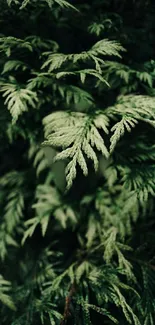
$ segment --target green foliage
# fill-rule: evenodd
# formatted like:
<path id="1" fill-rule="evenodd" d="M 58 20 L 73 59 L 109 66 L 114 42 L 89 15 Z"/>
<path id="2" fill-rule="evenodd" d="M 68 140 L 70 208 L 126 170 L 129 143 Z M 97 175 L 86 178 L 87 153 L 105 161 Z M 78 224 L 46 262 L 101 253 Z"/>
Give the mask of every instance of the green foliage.
<path id="1" fill-rule="evenodd" d="M 32 48 L 30 43 L 25 40 L 20 39 L 15 37 L 9 36 L 7 37 L 0 37 L 0 52 L 4 52 L 7 57 L 10 57 L 13 51 L 14 52 L 16 50 L 21 50 L 26 49 L 30 51 L 32 51 Z"/>
<path id="2" fill-rule="evenodd" d="M 75 213 L 74 212 L 70 206 L 65 204 L 61 201 L 61 198 L 58 192 L 54 187 L 47 185 L 38 185 L 37 189 L 36 190 L 36 196 L 37 202 L 31 206 L 35 209 L 36 215 L 35 217 L 26 221 L 26 225 L 28 228 L 25 232 L 23 240 L 23 244 L 27 237 L 31 237 L 33 234 L 36 228 L 39 224 L 41 225 L 42 235 L 45 236 L 50 219 L 51 214 L 59 221 L 61 226 L 65 229 L 67 225 L 67 221 L 70 220 L 73 225 L 77 222 Z"/>
<path id="3" fill-rule="evenodd" d="M 11 288 L 11 283 L 8 281 L 4 279 L 2 275 L 0 275 L 0 301 L 7 306 L 12 309 L 15 310 L 15 306 L 11 298 L 8 294 Z"/>
<path id="4" fill-rule="evenodd" d="M 84 154 L 93 161 L 94 169 L 98 170 L 98 159 L 93 148 L 94 146 L 99 151 L 107 158 L 109 157 L 109 152 L 105 144 L 103 139 L 97 129 L 102 129 L 107 135 L 109 132 L 108 128 L 109 124 L 109 118 L 116 119 L 115 115 L 123 118 L 111 128 L 112 135 L 110 139 L 111 144 L 110 147 L 110 152 L 113 151 L 117 143 L 124 134 L 126 130 L 129 132 L 138 124 L 139 120 L 150 124 L 154 127 L 155 123 L 154 106 L 154 101 L 152 98 L 143 96 L 125 96 L 120 98 L 119 98 L 114 107 L 110 107 L 105 110 L 105 114 L 96 111 L 96 115 L 94 116 L 90 114 L 59 112 L 53 113 L 43 119 L 43 123 L 45 126 L 45 136 L 47 139 L 44 143 L 44 145 L 50 145 L 57 148 L 62 147 L 64 150 L 56 155 L 56 160 L 69 158 L 72 159 L 68 164 L 66 168 L 66 178 L 69 189 L 72 185 L 73 180 L 76 176 L 76 167 L 78 163 L 81 168 L 84 175 L 87 176 L 88 170 Z"/>
<path id="5" fill-rule="evenodd" d="M 1 90 L 3 93 L 3 95 L 2 95 L 5 99 L 5 103 L 13 118 L 13 122 L 16 122 L 19 116 L 24 112 L 28 110 L 28 106 L 30 106 L 33 108 L 37 107 L 36 106 L 37 101 L 38 101 L 36 93 L 35 93 L 28 89 L 22 88 L 16 83 L 3 83 Z"/>
<path id="6" fill-rule="evenodd" d="M 68 63 L 68 61 L 72 61 L 75 65 L 78 61 L 82 61 L 91 60 L 95 63 L 95 67 L 98 72 L 101 73 L 101 64 L 104 64 L 104 61 L 97 56 L 101 55 L 116 56 L 120 57 L 119 52 L 119 51 L 123 49 L 120 44 L 116 43 L 117 42 L 106 40 L 106 39 L 98 42 L 88 51 L 83 52 L 78 54 L 67 54 L 67 55 L 59 53 L 54 54 L 52 53 L 46 52 L 42 54 L 49 57 L 47 59 L 45 62 L 42 67 L 42 69 L 48 67 L 48 72 L 52 72 L 53 70 L 60 69 L 61 67 L 64 63 Z"/>
<path id="7" fill-rule="evenodd" d="M 103 0 L 82 1 L 70 0 L 2 0 L 0 4 L 0 22 L 1 26 L 0 45 L 0 95 L 1 107 L 0 126 L 1 130 L 0 199 L 0 254 L 1 264 L 0 287 L 0 315 L 1 325 L 81 325 L 111 324 L 155 325 L 155 268 L 154 264 L 155 248 L 154 222 L 155 172 L 155 146 L 154 142 L 155 112 L 155 60 L 155 44 L 153 32 L 155 8 L 151 1 Z"/>
<path id="8" fill-rule="evenodd" d="M 37 144 L 33 142 L 32 142 L 29 149 L 28 156 L 29 160 L 33 161 L 33 165 L 36 170 L 36 175 L 39 176 L 41 172 L 42 172 L 47 169 L 48 165 L 48 162 L 45 156 L 44 152 L 41 147 Z"/>
<path id="9" fill-rule="evenodd" d="M 64 0 L 44 0 L 48 5 L 51 9 L 55 3 L 59 5 L 60 7 L 65 8 L 70 8 L 75 10 L 77 9 L 68 2 Z M 15 0 L 7 0 L 7 2 L 9 6 L 14 2 L 15 4 L 19 5 L 21 10 L 23 9 L 29 4 L 33 3 L 33 0 L 25 0 L 21 1 Z"/>
<path id="10" fill-rule="evenodd" d="M 24 201 L 26 194 L 24 188 L 24 174 L 19 173 L 14 171 L 7 174 L 3 177 L 0 180 L 2 196 L 1 208 L 3 212 L 0 228 L 0 256 L 3 261 L 7 254 L 7 249 L 10 245 L 18 248 L 18 244 L 15 238 L 17 233 L 21 233 L 22 231 L 21 223 L 24 216 L 23 214 L 24 206 Z M 4 204 L 5 201 L 5 206 Z"/>
<path id="11" fill-rule="evenodd" d="M 94 150 L 94 147 L 99 151 L 106 157 L 110 156 L 109 155 L 103 139 L 98 131 L 98 128 L 103 130 L 106 133 L 108 133 L 107 124 L 108 126 L 108 120 L 105 115 L 100 114 L 92 118 L 88 115 L 81 113 L 77 113 L 57 112 L 48 116 L 44 119 L 45 131 L 45 135 L 47 139 L 44 143 L 44 145 L 51 145 L 57 148 L 62 147 L 64 150 L 57 154 L 55 158 L 57 160 L 65 159 L 70 158 L 70 162 L 66 165 L 66 173 L 67 187 L 69 188 L 72 186 L 73 180 L 76 176 L 76 172 L 77 164 L 81 167 L 83 173 L 86 177 L 88 174 L 88 170 L 86 161 L 85 156 L 93 161 L 94 169 L 97 170 L 98 166 L 98 159 L 96 154 Z"/>
<path id="12" fill-rule="evenodd" d="M 145 267 L 142 268 L 143 281 L 142 294 L 142 299 L 139 308 L 142 308 L 142 312 L 144 319 L 144 324 L 153 324 L 154 322 L 154 302 L 155 304 L 154 298 L 154 294 L 153 290 L 154 286 L 154 271 Z"/>

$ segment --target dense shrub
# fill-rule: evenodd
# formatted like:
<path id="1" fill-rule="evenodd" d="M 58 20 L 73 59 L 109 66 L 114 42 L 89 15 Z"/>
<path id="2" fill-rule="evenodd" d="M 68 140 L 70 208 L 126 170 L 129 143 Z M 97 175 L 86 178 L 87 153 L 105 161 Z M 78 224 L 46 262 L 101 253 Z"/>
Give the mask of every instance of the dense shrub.
<path id="1" fill-rule="evenodd" d="M 112 324 L 155 325 L 155 236 L 154 205 L 155 183 L 155 150 L 154 137 L 155 115 L 155 4 L 148 0 L 84 0 L 23 0 L 0 0 L 0 23 L 1 27 L 0 42 L 0 92 L 1 112 L 0 119 L 1 137 L 0 192 L 0 255 L 1 259 L 0 294 L 1 307 L 0 316 L 0 325 L 83 325 Z"/>

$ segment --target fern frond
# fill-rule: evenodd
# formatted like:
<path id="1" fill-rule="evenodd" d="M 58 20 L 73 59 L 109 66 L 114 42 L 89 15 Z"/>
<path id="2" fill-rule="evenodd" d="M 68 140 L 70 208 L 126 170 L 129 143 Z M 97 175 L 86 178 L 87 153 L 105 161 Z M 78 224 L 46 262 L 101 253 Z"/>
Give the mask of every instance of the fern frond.
<path id="1" fill-rule="evenodd" d="M 75 70 L 72 72 L 73 71 L 68 72 L 70 71 L 64 71 L 56 73 L 56 78 L 59 79 L 63 77 L 75 75 L 79 75 L 80 77 L 81 83 L 84 84 L 87 76 L 92 76 L 96 78 L 107 85 L 109 88 L 109 85 L 107 81 L 102 77 L 101 71 L 98 72 L 97 70 L 93 69 L 85 69 L 81 70 Z"/>
<path id="2" fill-rule="evenodd" d="M 99 41 L 94 45 L 90 51 L 94 55 L 96 56 L 100 54 L 103 55 L 114 56 L 121 57 L 119 53 L 121 51 L 125 51 L 123 47 L 118 43 L 115 41 L 111 41 L 107 39 L 106 39 Z"/>
<path id="3" fill-rule="evenodd" d="M 115 272 L 111 267 L 107 266 L 105 267 L 100 268 L 100 272 L 98 269 L 94 267 L 94 268 L 90 273 L 88 277 L 89 281 L 89 285 L 90 285 L 93 292 L 98 292 L 97 297 L 98 301 L 100 306 L 100 303 L 103 307 L 103 300 L 105 303 L 105 307 L 108 302 L 112 302 L 117 308 L 121 308 L 125 317 L 127 322 L 130 324 L 140 325 L 140 323 L 137 317 L 128 303 L 123 292 L 123 289 L 127 291 L 132 291 L 132 288 L 126 285 L 121 281 L 119 281 L 118 272 L 115 268 Z M 105 290 L 103 292 L 101 289 L 104 284 L 104 286 Z M 134 291 L 133 295 L 137 295 L 138 294 Z M 108 283 L 108 287 L 107 289 L 107 285 Z"/>
<path id="4" fill-rule="evenodd" d="M 136 73 L 137 77 L 141 80 L 139 81 L 143 81 L 148 84 L 151 89 L 153 85 L 153 82 L 152 77 L 149 73 L 145 71 L 143 72 L 138 72 Z"/>
<path id="5" fill-rule="evenodd" d="M 37 299 L 35 303 L 36 303 L 36 310 L 40 315 L 40 317 L 42 324 L 45 324 L 47 319 L 46 315 L 48 315 L 49 320 L 51 325 L 56 325 L 57 323 L 56 319 L 57 320 L 60 322 L 62 320 L 62 316 L 56 309 L 56 305 L 52 303 L 45 297 L 43 298 L 45 299 Z"/>
<path id="6" fill-rule="evenodd" d="M 139 166 L 135 166 L 132 168 L 128 167 L 124 168 L 119 168 L 121 173 L 123 184 L 124 182 L 124 187 L 130 191 L 134 191 L 133 192 L 140 202 L 142 206 L 145 206 L 145 204 L 148 200 L 149 196 L 155 196 L 155 169 L 153 165 L 151 165 L 147 167 L 143 164 L 143 170 L 139 169 Z"/>
<path id="7" fill-rule="evenodd" d="M 109 318 L 113 323 L 118 324 L 118 322 L 116 318 L 115 318 L 104 308 L 99 307 L 95 305 L 89 304 L 87 304 L 87 307 L 95 311 L 100 314 Z"/>
<path id="8" fill-rule="evenodd" d="M 108 120 L 106 116 L 102 114 L 98 115 L 94 118 L 92 118 L 88 115 L 83 113 L 78 113 L 56 112 L 44 118 L 43 122 L 45 129 L 45 136 L 47 139 L 44 143 L 44 145 L 49 145 L 58 148 L 64 148 L 61 152 L 56 155 L 55 160 L 63 160 L 68 159 L 71 161 L 67 164 L 66 171 L 67 188 L 70 188 L 76 176 L 77 165 L 79 165 L 84 175 L 87 176 L 88 172 L 87 162 L 86 161 L 85 156 L 91 160 L 92 160 L 95 170 L 99 169 L 98 168 L 98 159 L 96 153 L 94 149 L 101 152 L 105 157 L 108 157 L 108 151 L 104 143 L 104 141 L 99 132 L 98 129 L 102 130 L 106 133 L 108 133 Z"/>
<path id="9" fill-rule="evenodd" d="M 4 215 L 3 217 L 7 226 L 7 231 L 8 233 L 12 233 L 12 232 L 19 223 L 23 217 L 24 201 L 24 195 L 20 189 L 18 188 L 17 187 L 16 192 L 14 188 L 14 192 L 10 193 L 7 198 L 7 203 L 4 210 Z"/>
<path id="10" fill-rule="evenodd" d="M 22 69 L 20 70 L 24 71 L 28 69 L 28 67 L 24 62 L 17 60 L 10 60 L 6 62 L 3 69 L 2 74 L 4 74 L 8 73 L 13 70 L 15 70 L 15 71 L 19 69 Z"/>
<path id="11" fill-rule="evenodd" d="M 58 90 L 63 99 L 65 99 L 67 104 L 70 105 L 73 101 L 76 104 L 80 103 L 81 101 L 82 100 L 89 104 L 90 105 L 92 105 L 93 101 L 94 101 L 92 95 L 84 90 L 78 87 L 74 86 L 59 86 L 58 84 Z"/>
<path id="12" fill-rule="evenodd" d="M 140 289 L 141 298 L 139 302 L 139 304 L 137 304 L 137 308 L 139 309 L 141 316 L 141 321 L 146 325 L 153 325 L 155 320 L 154 310 L 155 306 L 154 291 L 155 273 L 154 270 L 146 266 L 142 266 L 141 268 L 142 276 L 142 286 Z"/>
<path id="13" fill-rule="evenodd" d="M 119 52 L 123 50 L 123 48 L 119 43 L 105 39 L 98 42 L 89 50 L 78 54 L 70 54 L 56 53 L 46 52 L 42 54 L 47 57 L 47 59 L 42 66 L 42 69 L 47 68 L 48 68 L 48 72 L 51 72 L 55 70 L 59 69 L 66 63 L 71 61 L 74 65 L 75 64 L 80 61 L 83 61 L 90 60 L 94 62 L 96 68 L 94 72 L 99 72 L 100 75 L 101 73 L 101 67 L 104 63 L 104 61 L 98 57 L 101 55 L 103 56 L 107 55 L 112 56 L 112 55 L 120 57 L 120 56 Z"/>
<path id="14" fill-rule="evenodd" d="M 31 143 L 31 145 L 29 149 L 28 156 L 29 159 L 33 159 L 33 165 L 36 170 L 36 175 L 39 176 L 41 172 L 42 172 L 48 168 L 48 162 L 46 158 L 43 150 L 35 143 Z"/>
<path id="15" fill-rule="evenodd" d="M 5 100 L 4 104 L 7 105 L 8 109 L 12 116 L 14 124 L 15 123 L 20 115 L 24 112 L 28 110 L 29 106 L 33 108 L 35 108 L 38 101 L 37 94 L 34 92 L 30 90 L 25 88 L 21 88 L 18 84 L 14 83 L 5 83 L 7 84 L 2 84 L 2 86 L 0 90 L 3 94 L 2 96 L 6 99 Z"/>
<path id="16" fill-rule="evenodd" d="M 18 246 L 18 244 L 13 237 L 13 235 L 9 233 L 5 222 L 6 221 L 2 222 L 1 221 L 0 232 L 0 257 L 2 261 L 4 261 L 7 255 L 8 251 L 8 247 L 13 246 L 11 247 L 17 248 Z"/>
<path id="17" fill-rule="evenodd" d="M 123 312 L 127 321 L 131 324 L 132 324 L 132 322 L 136 325 L 140 325 L 140 323 L 137 317 L 134 313 L 132 309 L 128 304 L 126 300 L 123 296 L 121 292 L 117 286 L 115 285 L 113 285 L 114 290 L 116 293 L 119 300 L 119 304 L 122 309 Z"/>
<path id="18" fill-rule="evenodd" d="M 138 199 L 134 191 L 129 191 L 124 189 L 124 187 L 122 191 L 122 185 L 107 190 L 101 189 L 97 193 L 95 201 L 96 208 L 99 212 L 103 223 L 103 229 L 108 229 L 111 225 L 117 229 L 119 236 L 123 239 L 126 235 L 131 233 L 131 224 L 133 220 L 135 223 L 138 218 L 139 214 L 139 210 L 140 208 Z"/>
<path id="19" fill-rule="evenodd" d="M 27 87 L 27 89 L 32 90 L 36 88 L 36 89 L 40 89 L 42 87 L 52 86 L 53 82 L 53 80 L 52 76 L 48 74 L 42 73 L 33 72 L 34 77 L 28 80 Z"/>
<path id="20" fill-rule="evenodd" d="M 6 256 L 8 246 L 18 247 L 18 244 L 16 240 L 16 234 L 21 233 L 22 231 L 21 223 L 22 223 L 24 215 L 25 199 L 26 194 L 25 192 L 24 183 L 25 177 L 23 173 L 17 172 L 13 172 L 6 174 L 0 179 L 1 191 L 2 195 L 4 192 L 3 204 L 4 206 L 2 210 L 2 215 L 0 227 L 0 255 L 2 260 L 4 260 Z"/>
<path id="21" fill-rule="evenodd" d="M 36 35 L 32 35 L 27 37 L 26 36 L 25 41 L 27 41 L 32 45 L 33 49 L 46 50 L 52 50 L 53 48 L 53 52 L 57 52 L 59 50 L 59 46 L 58 43 L 53 40 L 49 39 L 41 38 L 40 36 Z"/>
<path id="22" fill-rule="evenodd" d="M 4 304 L 10 308 L 15 311 L 16 309 L 12 299 L 9 295 L 10 294 L 8 294 L 11 289 L 11 283 L 8 281 L 4 279 L 2 275 L 0 275 L 0 301 Z"/>
<path id="23" fill-rule="evenodd" d="M 151 72 L 149 71 L 145 71 L 145 67 L 144 65 L 142 66 L 140 70 L 135 70 L 135 68 L 128 66 L 118 62 L 108 61 L 106 61 L 104 66 L 103 69 L 103 75 L 109 83 L 110 84 L 112 88 L 120 88 L 120 90 L 121 94 L 125 94 L 135 92 L 138 90 L 139 85 L 142 85 L 144 88 L 149 87 L 149 89 L 152 89 L 153 85 L 153 76 Z M 149 94 L 148 90 L 147 93 Z"/>
<path id="24" fill-rule="evenodd" d="M 65 0 L 45 0 L 50 4 L 48 5 L 52 6 L 52 3 L 57 3 L 60 7 L 65 8 L 70 8 L 74 10 L 78 11 L 78 9 L 67 1 Z"/>
<path id="25" fill-rule="evenodd" d="M 32 236 L 37 226 L 39 225 L 41 226 L 42 236 L 45 236 L 50 221 L 52 221 L 53 217 L 58 221 L 61 226 L 61 227 L 65 229 L 67 225 L 67 223 L 71 221 L 73 227 L 77 222 L 77 217 L 71 206 L 68 204 L 63 203 L 60 195 L 58 191 L 53 187 L 49 185 L 38 185 L 36 192 L 36 200 L 37 202 L 32 205 L 32 208 L 35 209 L 35 217 L 28 219 L 25 223 L 26 228 L 22 242 L 24 245 L 24 243 L 27 238 Z"/>
<path id="26" fill-rule="evenodd" d="M 107 263 L 111 263 L 110 262 L 114 254 L 115 255 L 116 253 L 118 260 L 118 267 L 123 270 L 125 271 L 125 273 L 129 279 L 135 280 L 134 274 L 133 274 L 132 270 L 132 266 L 130 262 L 126 259 L 123 253 L 123 251 L 129 251 L 133 250 L 129 246 L 119 243 L 116 238 L 117 238 L 117 230 L 116 228 L 112 228 L 105 232 L 103 239 L 104 247 L 104 258 Z"/>
<path id="27" fill-rule="evenodd" d="M 137 95 L 133 96 L 134 95 L 130 95 L 126 96 L 120 96 L 120 97 L 116 103 L 115 106 L 107 108 L 107 115 L 113 119 L 120 116 L 122 117 L 121 121 L 117 122 L 111 129 L 112 133 L 114 130 L 114 133 L 110 139 L 111 143 L 110 151 L 112 152 L 120 138 L 124 135 L 126 129 L 129 133 L 131 131 L 133 127 L 134 127 L 141 121 L 145 122 L 149 124 L 154 127 L 155 127 L 155 106 L 153 98 L 148 96 Z"/>
<path id="28" fill-rule="evenodd" d="M 13 50 L 18 49 L 16 50 L 22 49 L 26 49 L 32 52 L 33 50 L 31 45 L 28 41 L 17 38 L 10 36 L 6 37 L 0 37 L 0 52 L 4 52 L 8 58 L 9 57 L 10 57 Z"/>
<path id="29" fill-rule="evenodd" d="M 124 134 L 126 129 L 129 132 L 131 132 L 132 128 L 134 128 L 138 122 L 135 118 L 127 116 L 123 116 L 121 120 L 122 121 L 117 122 L 111 129 L 111 130 L 113 133 L 110 140 L 111 144 L 110 147 L 110 151 L 111 153 L 114 149 L 117 143 Z"/>

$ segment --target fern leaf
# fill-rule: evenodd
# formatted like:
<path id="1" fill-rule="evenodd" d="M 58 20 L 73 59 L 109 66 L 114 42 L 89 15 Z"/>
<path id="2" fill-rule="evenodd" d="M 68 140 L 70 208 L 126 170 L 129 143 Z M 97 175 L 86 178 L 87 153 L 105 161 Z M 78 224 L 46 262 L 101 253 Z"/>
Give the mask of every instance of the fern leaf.
<path id="1" fill-rule="evenodd" d="M 13 70 L 15 70 L 15 71 L 19 69 L 23 70 L 21 71 L 26 71 L 24 70 L 28 69 L 27 65 L 24 64 L 24 62 L 17 60 L 10 60 L 6 62 L 3 69 L 2 74 L 8 73 L 9 72 Z"/>
<path id="2" fill-rule="evenodd" d="M 6 293 L 10 291 L 11 287 L 11 283 L 8 281 L 4 280 L 4 279 L 1 274 L 0 277 L 0 301 L 4 304 L 8 306 L 10 308 L 15 311 L 16 309 L 12 299 L 12 298 Z"/>
<path id="3" fill-rule="evenodd" d="M 66 113 L 62 112 L 62 117 L 61 112 L 57 112 L 46 118 L 45 118 L 43 122 L 45 126 L 45 135 L 47 139 L 44 143 L 44 145 L 50 145 L 57 148 L 64 148 L 61 152 L 56 155 L 55 160 L 63 160 L 68 158 L 71 161 L 67 164 L 66 171 L 66 177 L 68 188 L 70 188 L 76 175 L 77 163 L 81 168 L 86 177 L 88 173 L 87 163 L 85 158 L 85 154 L 93 163 L 96 171 L 98 167 L 98 161 L 96 153 L 93 147 L 97 147 L 97 151 L 101 151 L 107 158 L 109 154 L 104 142 L 97 129 L 97 127 L 103 129 L 107 134 L 108 119 L 103 115 L 98 116 L 93 119 L 88 115 L 81 113 Z M 64 128 L 65 121 L 67 121 L 68 127 L 67 124 Z"/>
<path id="4" fill-rule="evenodd" d="M 7 106 L 12 116 L 14 124 L 16 122 L 18 118 L 23 112 L 27 111 L 29 106 L 33 108 L 35 108 L 38 101 L 38 99 L 36 93 L 29 90 L 25 88 L 20 88 L 20 86 L 16 84 L 6 83 L 7 84 L 3 84 L 0 91 L 4 93 L 3 94 L 2 96 L 5 98 L 5 102 L 4 102 Z"/>
<path id="5" fill-rule="evenodd" d="M 122 120 L 118 122 L 112 127 L 111 131 L 114 132 L 110 139 L 111 143 L 110 149 L 111 153 L 114 149 L 117 143 L 124 134 L 126 129 L 129 132 L 131 132 L 131 129 L 136 126 L 136 125 L 138 122 L 135 118 L 127 116 L 123 116 Z"/>
<path id="6" fill-rule="evenodd" d="M 20 7 L 21 11 L 23 9 L 29 4 L 30 0 L 24 0 L 22 3 L 22 5 Z"/>
<path id="7" fill-rule="evenodd" d="M 78 9 L 72 5 L 67 1 L 63 0 L 54 0 L 55 2 L 59 4 L 62 8 L 70 8 L 74 10 L 78 11 Z"/>
<path id="8" fill-rule="evenodd" d="M 89 74 L 101 76 L 100 77 L 103 81 L 104 79 L 101 75 L 101 69 L 100 65 L 104 64 L 104 61 L 97 56 L 102 55 L 109 55 L 120 56 L 119 52 L 123 49 L 121 45 L 116 42 L 105 39 L 98 42 L 89 50 L 78 54 L 69 54 L 57 53 L 45 52 L 43 55 L 48 57 L 44 64 L 42 65 L 42 69 L 48 67 L 48 72 L 51 72 L 62 67 L 62 65 L 66 63 L 67 61 L 71 61 L 76 64 L 77 62 L 81 60 L 83 61 L 90 60 L 94 61 L 96 69 L 89 70 L 85 70 L 85 73 L 89 71 Z M 59 76 L 60 78 L 60 73 Z"/>

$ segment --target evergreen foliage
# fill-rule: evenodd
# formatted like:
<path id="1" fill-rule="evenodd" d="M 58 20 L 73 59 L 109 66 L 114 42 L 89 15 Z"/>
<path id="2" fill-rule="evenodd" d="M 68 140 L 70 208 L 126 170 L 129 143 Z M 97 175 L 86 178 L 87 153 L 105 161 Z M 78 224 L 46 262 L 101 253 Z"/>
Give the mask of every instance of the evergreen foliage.
<path id="1" fill-rule="evenodd" d="M 81 325 L 111 324 L 155 325 L 155 237 L 154 233 L 155 159 L 154 129 L 155 125 L 155 45 L 154 34 L 155 4 L 150 0 L 135 1 L 119 0 L 67 0 L 0 0 L 0 23 L 1 27 L 0 42 L 0 98 L 1 108 L 0 125 L 1 153 L 0 176 L 0 256 L 1 261 L 0 280 L 0 325 Z"/>

